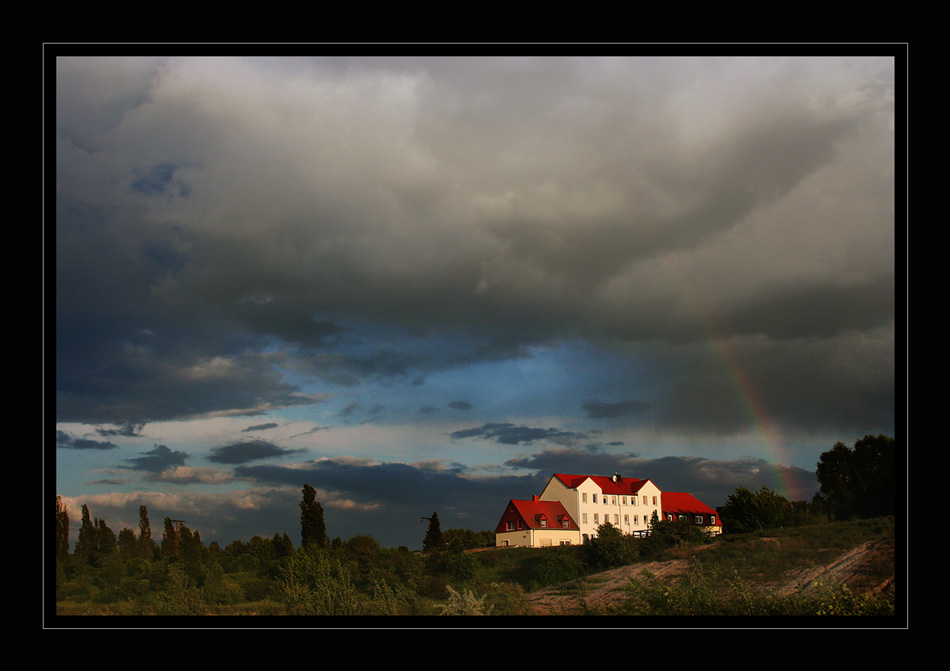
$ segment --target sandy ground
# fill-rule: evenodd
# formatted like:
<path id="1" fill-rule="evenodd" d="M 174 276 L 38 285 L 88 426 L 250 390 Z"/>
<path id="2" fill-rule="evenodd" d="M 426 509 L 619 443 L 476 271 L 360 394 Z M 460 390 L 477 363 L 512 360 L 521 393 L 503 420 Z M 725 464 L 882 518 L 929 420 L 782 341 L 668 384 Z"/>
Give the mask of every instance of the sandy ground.
<path id="1" fill-rule="evenodd" d="M 688 571 L 690 561 L 683 559 L 640 563 L 614 569 L 587 577 L 579 584 L 547 588 L 529 594 L 528 599 L 537 614 L 564 614 L 572 612 L 585 605 L 592 610 L 604 609 L 625 597 L 624 588 L 636 577 L 647 571 L 664 581 L 673 581 Z M 779 581 L 758 586 L 782 596 L 814 588 L 819 581 L 823 584 L 847 584 L 854 589 L 883 590 L 894 581 L 894 549 L 892 544 L 878 541 L 866 543 L 843 554 L 828 564 L 782 577 Z"/>

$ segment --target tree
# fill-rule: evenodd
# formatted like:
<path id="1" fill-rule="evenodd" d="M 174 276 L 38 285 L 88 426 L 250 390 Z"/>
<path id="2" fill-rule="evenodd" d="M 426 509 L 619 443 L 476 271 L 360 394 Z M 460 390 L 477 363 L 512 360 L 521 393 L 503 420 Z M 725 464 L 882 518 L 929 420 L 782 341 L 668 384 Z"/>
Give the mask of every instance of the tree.
<path id="1" fill-rule="evenodd" d="M 593 565 L 603 567 L 621 566 L 632 562 L 638 557 L 636 542 L 633 537 L 625 534 L 617 527 L 605 521 L 597 529 L 597 534 L 585 546 L 588 562 Z"/>
<path id="2" fill-rule="evenodd" d="M 117 541 L 119 552 L 124 560 L 128 560 L 142 556 L 138 545 L 138 541 L 133 530 L 125 526 L 118 535 Z"/>
<path id="3" fill-rule="evenodd" d="M 96 526 L 94 525 L 87 505 L 83 504 L 81 510 L 81 524 L 76 545 L 75 552 L 76 556 L 84 559 L 89 562 L 92 562 L 97 545 L 96 534 Z"/>
<path id="4" fill-rule="evenodd" d="M 763 485 L 759 490 L 754 492 L 742 487 L 737 488 L 728 498 L 723 509 L 722 518 L 726 529 L 731 533 L 742 533 L 781 526 L 786 512 L 788 500 Z"/>
<path id="5" fill-rule="evenodd" d="M 55 533 L 55 554 L 57 560 L 65 559 L 69 553 L 69 519 L 68 510 L 62 502 L 61 496 L 57 495 L 56 500 Z"/>
<path id="6" fill-rule="evenodd" d="M 316 490 L 308 484 L 304 484 L 302 492 L 302 500 L 300 504 L 301 514 L 300 518 L 301 524 L 301 546 L 305 547 L 312 544 L 322 548 L 327 546 L 327 538 L 323 507 L 316 499 Z"/>
<path id="7" fill-rule="evenodd" d="M 140 508 L 139 539 L 139 546 L 140 556 L 146 559 L 151 560 L 155 558 L 157 549 L 156 544 L 152 538 L 150 523 L 146 506 L 141 504 Z"/>
<path id="8" fill-rule="evenodd" d="M 177 557 L 179 553 L 179 539 L 178 532 L 171 518 L 166 517 L 164 521 L 164 530 L 161 545 L 162 556 L 165 558 Z"/>
<path id="9" fill-rule="evenodd" d="M 893 514 L 895 510 L 895 439 L 883 435 L 873 436 L 868 435 L 856 442 L 853 449 L 840 442 L 836 443 L 831 450 L 821 453 L 816 472 L 821 487 L 815 502 L 824 506 L 830 516 L 840 519 L 848 519 L 854 517 L 869 517 Z"/>
<path id="10" fill-rule="evenodd" d="M 436 512 L 433 513 L 429 521 L 426 535 L 423 542 L 423 550 L 427 552 L 441 548 L 445 543 L 441 529 L 439 520 Z"/>

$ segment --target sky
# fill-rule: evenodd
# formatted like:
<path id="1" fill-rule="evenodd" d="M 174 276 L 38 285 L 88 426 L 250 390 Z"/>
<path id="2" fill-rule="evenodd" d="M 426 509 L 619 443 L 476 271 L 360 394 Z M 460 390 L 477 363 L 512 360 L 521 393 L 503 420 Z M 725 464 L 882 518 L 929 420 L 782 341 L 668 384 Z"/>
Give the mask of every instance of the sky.
<path id="1" fill-rule="evenodd" d="M 895 435 L 900 354 L 896 348 L 899 229 L 897 60 L 856 50 L 854 56 L 326 56 L 58 56 L 46 74 L 51 95 L 46 144 L 54 172 L 44 245 L 56 268 L 48 290 L 47 367 L 55 368 L 46 466 L 71 516 L 74 542 L 82 504 L 114 530 L 137 529 L 141 504 L 159 533 L 165 517 L 182 520 L 208 543 L 287 533 L 298 544 L 303 484 L 316 488 L 331 539 L 369 534 L 385 547 L 420 548 L 433 511 L 444 529 L 493 530 L 508 501 L 539 495 L 554 472 L 648 478 L 664 491 L 688 491 L 713 508 L 739 487 L 768 487 L 791 500 L 812 499 L 820 453 L 870 434 Z"/>

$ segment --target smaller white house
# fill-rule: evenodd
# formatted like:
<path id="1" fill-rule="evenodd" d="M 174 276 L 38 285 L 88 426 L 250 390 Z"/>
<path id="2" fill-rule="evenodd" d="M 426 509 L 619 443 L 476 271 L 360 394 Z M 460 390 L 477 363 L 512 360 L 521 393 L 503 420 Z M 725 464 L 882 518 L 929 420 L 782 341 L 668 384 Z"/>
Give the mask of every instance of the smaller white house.
<path id="1" fill-rule="evenodd" d="M 541 501 L 537 495 L 530 500 L 510 500 L 495 530 L 496 546 L 503 547 L 525 546 L 532 547 L 577 544 L 580 539 L 579 528 L 562 504 L 556 501 Z"/>

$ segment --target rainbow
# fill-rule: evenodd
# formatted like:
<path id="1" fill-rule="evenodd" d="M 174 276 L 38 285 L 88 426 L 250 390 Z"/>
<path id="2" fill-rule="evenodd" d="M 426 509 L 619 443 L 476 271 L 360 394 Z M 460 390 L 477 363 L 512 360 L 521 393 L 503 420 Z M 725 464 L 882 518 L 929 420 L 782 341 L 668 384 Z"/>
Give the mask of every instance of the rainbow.
<path id="1" fill-rule="evenodd" d="M 681 289 L 680 294 L 689 311 L 701 326 L 735 392 L 736 396 L 744 411 L 755 434 L 760 436 L 766 448 L 769 482 L 763 483 L 778 494 L 791 500 L 796 489 L 791 470 L 782 465 L 788 461 L 786 443 L 778 425 L 770 417 L 765 403 L 746 368 L 732 338 L 727 335 L 710 310 L 706 308 L 700 297 L 682 277 L 675 279 L 680 274 L 672 271 L 669 260 L 664 262 L 668 275 Z"/>

